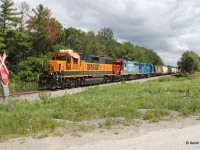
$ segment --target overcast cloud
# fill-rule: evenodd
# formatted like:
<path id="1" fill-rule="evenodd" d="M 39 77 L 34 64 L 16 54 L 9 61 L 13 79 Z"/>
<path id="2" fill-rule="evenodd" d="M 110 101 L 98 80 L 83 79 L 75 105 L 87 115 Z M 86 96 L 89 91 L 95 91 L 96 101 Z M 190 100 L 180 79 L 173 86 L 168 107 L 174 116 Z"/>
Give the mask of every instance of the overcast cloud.
<path id="1" fill-rule="evenodd" d="M 167 0 L 163 1 L 159 0 L 92 0 L 20 0 L 14 0 L 15 4 L 18 5 L 24 1 L 28 3 L 32 8 L 36 8 L 37 4 L 42 4 L 50 9 L 51 9 L 53 17 L 55 17 L 58 21 L 62 23 L 65 28 L 71 27 L 78 28 L 85 31 L 89 31 L 92 30 L 96 32 L 100 30 L 103 27 L 109 27 L 113 30 L 114 34 L 118 41 L 129 41 L 136 45 L 142 46 L 151 49 L 155 50 L 162 59 L 166 65 L 175 65 L 180 58 L 183 52 L 187 50 L 193 50 L 199 54 L 200 54 L 200 0 Z"/>

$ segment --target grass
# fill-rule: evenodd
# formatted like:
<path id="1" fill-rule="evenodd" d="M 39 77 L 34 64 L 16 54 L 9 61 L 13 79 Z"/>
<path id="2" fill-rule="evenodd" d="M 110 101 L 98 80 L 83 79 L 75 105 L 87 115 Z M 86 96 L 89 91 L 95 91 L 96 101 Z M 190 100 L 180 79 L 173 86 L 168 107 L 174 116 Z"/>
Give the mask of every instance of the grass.
<path id="1" fill-rule="evenodd" d="M 118 85 L 103 87 L 99 86 L 71 96 L 67 95 L 61 97 L 53 98 L 48 96 L 42 95 L 40 100 L 34 102 L 24 101 L 13 101 L 9 109 L 7 109 L 0 105 L 0 140 L 4 140 L 11 137 L 31 135 L 35 135 L 40 132 L 44 131 L 43 137 L 47 136 L 47 133 L 57 132 L 58 134 L 62 134 L 56 131 L 58 127 L 71 128 L 70 126 L 66 126 L 63 122 L 66 120 L 74 122 L 107 118 L 105 123 L 100 127 L 109 129 L 113 123 L 109 118 L 122 117 L 126 118 L 127 120 L 131 120 L 141 118 L 141 114 L 139 110 L 144 109 L 149 110 L 143 115 L 143 119 L 157 122 L 165 118 L 170 116 L 169 110 L 176 111 L 185 116 L 192 115 L 199 115 L 200 111 L 200 89 L 199 85 L 200 81 L 200 77 L 183 77 L 179 78 L 173 77 L 171 78 L 162 78 L 155 81 L 149 81 L 145 83 L 125 83 Z M 93 130 L 93 126 L 79 125 L 73 129 L 85 131 Z"/>
<path id="2" fill-rule="evenodd" d="M 152 120 L 152 122 L 158 122 L 163 118 L 167 116 L 170 116 L 170 113 L 166 110 L 154 109 L 156 110 L 152 109 L 154 110 L 149 110 L 145 113 L 143 118 L 145 119 L 143 120 Z"/>
<path id="3" fill-rule="evenodd" d="M 11 82 L 10 80 L 9 87 L 10 92 L 14 93 L 17 92 L 23 92 L 30 91 L 34 91 L 38 89 L 38 85 L 37 82 L 32 82 L 34 83 L 30 82 L 25 82 L 13 80 Z M 0 87 L 1 89 L 1 85 Z"/>

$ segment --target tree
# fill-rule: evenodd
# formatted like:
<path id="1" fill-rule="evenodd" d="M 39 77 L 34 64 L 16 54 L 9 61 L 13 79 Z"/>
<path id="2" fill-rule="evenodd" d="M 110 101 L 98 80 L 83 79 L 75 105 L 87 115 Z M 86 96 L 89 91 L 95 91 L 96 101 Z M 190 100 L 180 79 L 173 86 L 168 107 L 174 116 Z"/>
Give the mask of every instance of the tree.
<path id="1" fill-rule="evenodd" d="M 27 19 L 29 15 L 30 10 L 30 6 L 25 2 L 22 2 L 20 6 L 20 16 L 21 14 L 20 18 L 19 27 L 19 31 L 22 32 L 26 30 L 27 24 Z"/>
<path id="2" fill-rule="evenodd" d="M 102 29 L 98 32 L 98 35 L 97 35 L 99 39 L 102 44 L 106 44 L 110 41 L 114 39 L 113 37 L 113 33 L 112 29 L 105 27 L 104 28 L 100 28 Z"/>
<path id="3" fill-rule="evenodd" d="M 187 73 L 191 74 L 200 69 L 200 63 L 198 54 L 193 51 L 187 51 L 183 53 L 180 61 L 177 62 L 177 63 L 179 67 L 183 73 Z"/>
<path id="4" fill-rule="evenodd" d="M 0 50 L 2 49 L 5 48 L 5 44 L 4 44 L 4 38 L 3 38 L 3 34 L 0 32 Z M 1 52 L 1 51 L 0 51 Z"/>
<path id="5" fill-rule="evenodd" d="M 46 51 L 46 46 L 48 39 L 48 32 L 46 27 L 47 23 L 47 19 L 49 19 L 50 15 L 50 11 L 47 7 L 46 9 L 41 3 L 40 5 L 38 5 L 36 9 L 32 9 L 33 13 L 34 11 L 34 16 L 30 16 L 30 19 L 28 21 L 28 28 L 32 36 L 33 44 L 33 48 L 32 53 L 36 52 L 37 57 L 42 51 L 44 53 L 45 49 Z"/>
<path id="6" fill-rule="evenodd" d="M 20 62 L 18 66 L 19 68 L 19 70 L 17 74 L 18 78 L 22 81 L 29 82 L 37 82 L 39 73 L 41 73 L 42 72 L 44 68 L 43 67 L 43 62 L 44 62 L 51 56 L 45 55 L 41 55 L 37 57 L 29 57 L 25 60 Z"/>
<path id="7" fill-rule="evenodd" d="M 58 39 L 59 31 L 61 27 L 59 23 L 53 18 L 51 18 L 51 12 L 46 6 L 46 8 L 45 8 L 42 4 L 38 5 L 36 9 L 32 9 L 35 15 L 29 17 L 31 18 L 28 21 L 28 27 L 30 34 L 31 32 L 33 44 L 32 51 L 33 55 L 36 51 L 36 56 L 38 56 L 40 54 L 44 54 L 48 52 L 49 52 L 50 48 Z"/>
<path id="8" fill-rule="evenodd" d="M 12 42 L 12 36 L 10 36 L 9 32 L 12 32 L 12 30 L 16 29 L 17 26 L 19 22 L 19 16 L 18 18 L 19 13 L 13 8 L 14 4 L 12 0 L 0 0 L 2 4 L 0 6 L 1 11 L 0 12 L 0 28 L 1 26 L 0 33 L 0 39 L 1 45 L 0 43 L 0 48 L 4 48 L 5 51 L 5 48 L 8 52 L 10 50 L 9 43 L 10 39 Z"/>
<path id="9" fill-rule="evenodd" d="M 29 14 L 29 6 L 26 2 L 22 2 L 20 6 L 20 11 L 18 29 L 15 35 L 13 35 L 15 40 L 14 39 L 13 45 L 14 43 L 13 50 L 14 48 L 13 55 L 16 56 L 12 58 L 16 58 L 11 62 L 16 62 L 17 65 L 21 60 L 25 59 L 28 54 L 30 49 L 32 45 L 31 38 L 31 36 L 27 29 L 27 21 Z"/>
<path id="10" fill-rule="evenodd" d="M 59 40 L 58 40 L 60 45 L 61 45 L 67 48 L 70 48 L 77 51 L 81 51 L 82 48 L 83 50 L 82 45 L 84 38 L 85 40 L 86 33 L 80 30 L 81 29 L 76 29 L 71 27 L 69 28 L 65 29 L 67 28 L 65 28 L 61 30 L 60 31 Z"/>
<path id="11" fill-rule="evenodd" d="M 61 27 L 58 21 L 55 20 L 55 18 L 51 18 L 47 20 L 47 25 L 48 37 L 48 41 L 49 45 L 52 45 L 53 44 L 58 40 L 59 36 L 59 31 Z"/>
<path id="12" fill-rule="evenodd" d="M 116 58 L 116 57 L 118 53 L 117 50 L 118 52 L 118 46 L 121 44 L 117 42 L 114 38 L 113 32 L 111 28 L 105 27 L 104 28 L 100 28 L 102 29 L 98 32 L 97 36 L 99 41 L 101 45 L 104 45 L 104 49 L 101 50 L 104 55 L 107 56 L 111 57 Z"/>

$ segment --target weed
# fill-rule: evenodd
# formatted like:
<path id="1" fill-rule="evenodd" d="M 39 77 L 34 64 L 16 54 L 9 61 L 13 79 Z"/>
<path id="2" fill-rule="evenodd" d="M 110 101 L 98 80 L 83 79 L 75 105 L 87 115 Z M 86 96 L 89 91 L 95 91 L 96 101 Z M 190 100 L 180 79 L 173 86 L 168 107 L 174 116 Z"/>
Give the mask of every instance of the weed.
<path id="1" fill-rule="evenodd" d="M 200 81 L 200 77 L 172 77 L 165 79 L 161 79 L 157 81 L 150 81 L 143 83 L 129 83 L 103 87 L 99 86 L 95 88 L 90 88 L 86 91 L 72 95 L 66 95 L 61 97 L 51 98 L 51 95 L 45 94 L 40 96 L 40 100 L 34 102 L 24 101 L 12 101 L 9 109 L 8 110 L 0 103 L 0 141 L 4 140 L 10 137 L 14 137 L 28 135 L 34 135 L 38 133 L 43 133 L 38 137 L 44 137 L 51 133 L 57 132 L 60 136 L 63 132 L 57 131 L 58 127 L 69 128 L 62 122 L 57 120 L 64 120 L 79 122 L 94 119 L 100 119 L 107 118 L 105 123 L 101 124 L 100 128 L 110 129 L 117 122 L 127 125 L 134 124 L 130 121 L 141 117 L 139 110 L 144 109 L 149 110 L 144 115 L 143 119 L 154 121 L 152 122 L 157 122 L 163 119 L 170 118 L 171 116 L 169 112 L 170 110 L 179 112 L 186 116 L 189 115 L 199 115 L 200 111 L 200 89 L 199 85 Z M 75 135 L 80 131 L 88 131 L 93 130 L 92 126 L 76 124 L 73 131 Z M 113 118 L 119 118 L 113 122 Z"/>
<path id="2" fill-rule="evenodd" d="M 171 115 L 170 114 L 168 111 L 164 110 L 157 109 L 155 110 L 148 110 L 144 115 L 144 119 L 147 120 L 152 120 L 152 122 L 159 122 L 163 117 Z"/>
<path id="3" fill-rule="evenodd" d="M 13 80 L 14 81 L 10 82 L 9 86 L 10 92 L 15 92 L 30 91 L 34 91 L 38 89 L 38 84 L 34 82 L 35 83 L 29 82 L 25 82 Z"/>
<path id="4" fill-rule="evenodd" d="M 43 93 L 39 93 L 38 96 L 40 99 L 40 100 L 44 100 L 45 101 L 50 99 L 51 97 L 51 93 L 41 92 Z"/>
<path id="5" fill-rule="evenodd" d="M 95 129 L 95 125 L 82 124 L 78 126 L 78 131 L 89 132 L 93 131 Z"/>
<path id="6" fill-rule="evenodd" d="M 99 127 L 105 129 L 111 129 L 113 124 L 113 122 L 111 118 L 107 118 L 105 122 L 102 124 L 101 123 Z"/>

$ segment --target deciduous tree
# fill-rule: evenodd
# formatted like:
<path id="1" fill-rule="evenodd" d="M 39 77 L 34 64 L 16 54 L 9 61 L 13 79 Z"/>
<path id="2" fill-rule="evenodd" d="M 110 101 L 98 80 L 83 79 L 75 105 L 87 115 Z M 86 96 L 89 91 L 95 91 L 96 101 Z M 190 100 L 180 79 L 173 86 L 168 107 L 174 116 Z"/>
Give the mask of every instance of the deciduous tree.
<path id="1" fill-rule="evenodd" d="M 199 70 L 200 68 L 200 63 L 198 54 L 193 51 L 187 51 L 183 53 L 180 61 L 178 61 L 179 68 L 181 68 L 181 71 L 184 73 L 188 73 L 190 74 L 194 72 Z"/>

